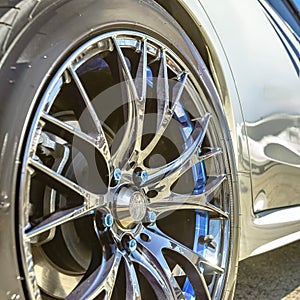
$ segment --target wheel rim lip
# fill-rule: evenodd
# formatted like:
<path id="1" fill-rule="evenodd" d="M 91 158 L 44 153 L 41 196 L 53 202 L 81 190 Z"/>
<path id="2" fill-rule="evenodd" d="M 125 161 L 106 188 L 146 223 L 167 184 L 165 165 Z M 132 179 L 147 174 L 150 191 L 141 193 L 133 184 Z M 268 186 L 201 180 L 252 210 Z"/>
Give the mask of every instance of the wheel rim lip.
<path id="1" fill-rule="evenodd" d="M 90 46 L 108 38 L 111 38 L 113 32 L 109 32 L 98 36 L 90 40 L 86 43 L 81 46 L 77 49 L 69 56 L 68 60 L 63 63 L 52 79 L 45 92 L 38 109 L 39 113 L 35 115 L 34 121 L 35 127 L 32 126 L 29 136 L 25 154 L 24 157 L 30 157 L 30 152 L 29 145 L 32 145 L 32 140 L 33 136 L 37 129 L 38 122 L 41 118 L 42 112 L 43 112 L 42 108 L 48 106 L 48 110 L 43 111 L 49 112 L 52 105 L 47 100 L 52 97 L 48 96 L 54 91 L 58 81 L 62 76 L 65 71 L 72 62 L 77 58 L 79 54 L 83 52 Z M 164 45 L 161 42 L 150 36 L 145 34 L 133 31 L 115 31 L 114 35 L 119 36 L 125 35 L 133 36 L 133 32 L 139 38 L 143 37 L 152 41 L 157 45 L 162 46 Z M 174 57 L 176 57 L 177 62 L 179 59 L 182 66 L 187 66 L 180 59 L 172 50 L 168 48 L 168 52 Z M 26 173 L 27 164 L 25 164 L 22 170 L 22 174 Z M 76 67 L 75 71 L 76 70 L 87 61 L 83 61 L 80 65 Z M 21 183 L 22 181 L 25 185 L 24 175 L 22 175 Z M 56 96 L 52 98 L 52 104 L 55 100 Z M 22 215 L 22 224 L 24 225 L 25 223 Z M 27 243 L 23 241 L 23 245 Z M 225 237 L 225 243 L 227 240 Z"/>

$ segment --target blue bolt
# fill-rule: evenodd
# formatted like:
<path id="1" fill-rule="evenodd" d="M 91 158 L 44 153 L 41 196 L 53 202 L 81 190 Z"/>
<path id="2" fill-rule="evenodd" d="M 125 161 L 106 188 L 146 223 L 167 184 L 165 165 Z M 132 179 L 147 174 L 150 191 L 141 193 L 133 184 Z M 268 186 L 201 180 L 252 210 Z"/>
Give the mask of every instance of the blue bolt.
<path id="1" fill-rule="evenodd" d="M 113 175 L 115 180 L 118 181 L 121 179 L 122 173 L 120 169 L 118 168 L 117 167 L 114 171 Z"/>
<path id="2" fill-rule="evenodd" d="M 128 247 L 131 252 L 135 251 L 137 247 L 137 243 L 136 240 L 133 239 L 129 241 L 128 246 Z"/>
<path id="3" fill-rule="evenodd" d="M 151 223 L 154 223 L 156 220 L 156 216 L 155 212 L 152 211 L 148 213 L 148 218 Z"/>
<path id="4" fill-rule="evenodd" d="M 197 154 L 199 158 L 201 157 L 202 153 L 202 151 L 200 147 L 197 149 Z"/>
<path id="5" fill-rule="evenodd" d="M 140 177 L 142 181 L 142 183 L 146 182 L 148 179 L 148 173 L 146 171 L 142 171 L 140 175 Z"/>
<path id="6" fill-rule="evenodd" d="M 104 226 L 109 227 L 111 227 L 113 224 L 113 216 L 111 214 L 107 214 L 104 218 Z"/>

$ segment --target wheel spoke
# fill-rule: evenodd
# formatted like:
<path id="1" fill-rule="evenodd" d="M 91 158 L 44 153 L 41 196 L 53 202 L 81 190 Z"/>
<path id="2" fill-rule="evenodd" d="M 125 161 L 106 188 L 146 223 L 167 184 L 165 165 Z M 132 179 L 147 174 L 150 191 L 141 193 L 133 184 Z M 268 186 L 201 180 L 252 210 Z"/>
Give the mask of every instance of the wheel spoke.
<path id="1" fill-rule="evenodd" d="M 130 300 L 130 299 L 134 300 L 139 299 L 141 299 L 141 294 L 138 280 L 137 276 L 136 271 L 132 262 L 127 256 L 124 256 L 125 267 L 126 277 L 126 299 Z"/>
<path id="2" fill-rule="evenodd" d="M 174 114 L 177 105 L 180 99 L 187 81 L 188 74 L 187 72 L 183 72 L 179 79 L 179 83 L 178 81 L 173 88 L 172 106 L 171 109 L 166 109 L 160 112 L 161 116 L 157 118 L 160 119 L 159 125 L 156 132 L 154 137 L 153 138 L 146 147 L 141 153 L 139 157 L 139 162 L 142 162 L 153 150 L 161 138 L 169 124 Z M 163 105 L 161 105 L 162 108 L 166 107 Z M 168 104 L 168 101 L 164 102 Z"/>
<path id="3" fill-rule="evenodd" d="M 150 253 L 153 253 L 154 257 L 159 257 L 159 261 L 161 264 L 161 259 L 165 260 L 163 254 L 164 251 L 175 258 L 180 266 L 185 272 L 191 282 L 192 282 L 196 297 L 199 297 L 199 299 L 211 299 L 208 287 L 201 270 L 202 267 L 206 274 L 206 269 L 209 270 L 209 273 L 223 274 L 224 270 L 220 267 L 210 262 L 202 256 L 180 243 L 176 241 L 162 232 L 154 225 L 143 229 L 143 234 L 149 237 L 148 241 L 144 242 L 141 238 L 139 241 Z"/>
<path id="4" fill-rule="evenodd" d="M 54 151 L 55 160 L 52 166 L 52 170 L 59 174 L 63 172 L 64 168 L 66 165 L 70 155 L 70 150 L 68 146 L 54 143 L 54 148 L 52 148 Z M 44 206 L 43 210 L 44 216 L 55 212 L 56 199 L 57 191 L 48 187 L 46 187 L 44 195 Z M 56 233 L 56 228 L 51 228 L 53 229 L 49 230 L 46 236 L 43 236 L 42 241 L 39 239 L 38 243 L 46 243 L 53 239 Z M 43 132 L 41 136 L 43 140 L 42 145 L 44 145 L 45 140 L 47 146 L 51 145 L 51 141 L 49 137 Z M 32 239 L 31 242 L 35 242 Z"/>
<path id="5" fill-rule="evenodd" d="M 162 50 L 160 67 L 159 70 L 157 81 L 157 131 L 161 128 L 163 120 L 164 120 L 169 106 L 169 91 L 168 72 L 167 67 L 166 54 L 165 50 Z"/>
<path id="6" fill-rule="evenodd" d="M 121 64 L 123 72 L 124 72 L 125 79 L 128 83 L 133 97 L 133 100 L 135 100 L 139 99 L 139 97 L 129 68 L 126 61 L 125 57 L 122 51 L 118 41 L 115 37 L 113 37 L 113 41 L 116 49 L 117 50 L 118 58 Z"/>
<path id="7" fill-rule="evenodd" d="M 154 186 L 158 184 L 161 186 L 165 184 L 165 180 L 170 184 L 174 183 L 178 178 L 194 165 L 204 159 L 206 159 L 214 155 L 221 153 L 221 149 L 211 149 L 211 151 L 205 155 L 201 156 L 197 155 L 206 133 L 210 116 L 209 114 L 206 114 L 201 120 L 196 122 L 194 129 L 192 133 L 187 140 L 184 145 L 184 151 L 178 158 L 173 161 L 162 167 L 150 169 L 147 170 L 148 174 L 148 180 L 144 184 L 144 186 Z"/>
<path id="8" fill-rule="evenodd" d="M 24 233 L 25 239 L 29 239 L 41 234 L 42 233 L 54 228 L 65 223 L 86 215 L 90 214 L 91 212 L 95 207 L 89 207 L 85 202 L 83 205 L 79 206 L 73 208 L 60 211 L 53 213 L 50 215 L 37 225 L 32 227 Z"/>
<path id="9" fill-rule="evenodd" d="M 110 152 L 107 143 L 103 140 L 99 140 L 92 137 L 88 135 L 82 131 L 50 115 L 46 114 L 42 114 L 41 118 L 46 122 L 45 129 L 64 138 L 68 143 L 73 143 L 75 138 L 82 142 L 76 143 L 76 145 L 82 151 L 86 150 L 87 145 L 91 146 L 98 150 L 104 158 L 108 166 L 111 159 Z"/>
<path id="10" fill-rule="evenodd" d="M 158 299 L 184 299 L 184 297 L 179 298 L 174 295 L 182 295 L 181 290 L 164 258 L 155 256 L 150 252 L 145 249 L 134 251 L 131 256 L 133 262 L 139 264 L 141 273 L 143 274 L 149 283 L 152 287 Z M 141 239 L 141 244 L 145 243 Z"/>
<path id="11" fill-rule="evenodd" d="M 117 57 L 119 65 L 121 78 L 124 82 L 121 82 L 121 89 L 123 104 L 127 111 L 127 115 L 125 119 L 126 120 L 125 129 L 122 140 L 116 152 L 113 156 L 112 160 L 115 167 L 120 168 L 124 167 L 124 165 L 130 157 L 129 151 L 132 146 L 132 144 L 135 140 L 136 133 L 135 116 L 135 104 L 139 98 L 130 70 L 128 66 L 124 55 L 117 39 L 113 36 L 113 41 L 115 48 L 117 52 Z"/>
<path id="12" fill-rule="evenodd" d="M 145 38 L 143 41 L 142 51 L 140 59 L 137 70 L 136 77 L 134 81 L 137 93 L 137 97 L 140 101 L 144 101 L 146 99 L 147 87 L 147 41 Z"/>
<path id="13" fill-rule="evenodd" d="M 65 300 L 75 300 L 80 299 L 91 300 L 95 298 L 103 292 L 105 292 L 106 296 L 105 299 L 110 299 L 114 288 L 117 276 L 120 263 L 122 258 L 122 253 L 118 250 L 108 259 L 103 259 L 102 264 L 87 278 L 78 285 Z"/>
<path id="14" fill-rule="evenodd" d="M 176 170 L 174 167 L 174 169 L 169 171 L 163 179 L 159 181 L 159 183 L 155 185 L 155 188 L 165 187 L 164 188 L 161 192 L 162 194 L 164 190 L 168 190 L 165 188 L 170 188 L 173 183 L 181 176 L 192 167 L 198 163 L 220 154 L 223 152 L 220 148 L 203 148 L 202 150 L 202 154 L 200 155 L 197 153 L 193 153 L 191 157 Z"/>
<path id="15" fill-rule="evenodd" d="M 176 106 L 181 98 L 182 94 L 187 82 L 188 74 L 187 72 L 182 72 L 179 77 L 179 80 L 175 85 L 173 89 L 172 105 L 173 105 L 171 110 L 174 112 Z"/>
<path id="16" fill-rule="evenodd" d="M 76 195 L 84 198 L 85 202 L 88 207 L 92 207 L 96 206 L 98 207 L 104 204 L 104 197 L 90 192 L 85 189 L 67 178 L 57 173 L 51 169 L 44 165 L 38 161 L 31 159 L 28 160 L 30 166 L 40 175 L 44 177 L 44 181 L 50 186 L 64 193 Z"/>
<path id="17" fill-rule="evenodd" d="M 136 89 L 138 98 L 134 99 L 136 112 L 135 127 L 134 148 L 130 160 L 134 160 L 137 158 L 134 156 L 138 155 L 141 150 L 141 143 L 142 139 L 144 122 L 145 108 L 146 99 L 147 85 L 147 42 L 146 38 L 143 42 L 142 52 L 139 63 L 135 80 Z"/>
<path id="18" fill-rule="evenodd" d="M 216 273 L 223 274 L 224 270 L 220 267 L 211 263 L 204 257 L 185 246 L 164 233 L 157 227 L 157 226 L 153 225 L 143 229 L 143 234 L 150 237 L 149 241 L 145 242 L 144 241 L 140 242 L 146 247 L 148 243 L 148 249 L 156 253 L 160 253 L 163 249 L 168 249 L 179 254 L 186 260 L 199 272 L 201 271 L 198 266 L 202 264 L 209 265 Z"/>
<path id="19" fill-rule="evenodd" d="M 208 202 L 207 201 L 207 196 L 213 193 L 222 183 L 226 179 L 226 175 L 217 176 L 206 185 L 204 191 L 200 194 L 179 194 L 172 192 L 168 196 L 161 199 L 155 200 L 150 200 L 149 208 L 155 212 L 158 216 L 164 213 L 168 213 L 177 210 L 182 210 L 186 209 L 193 210 L 202 210 L 214 213 L 223 218 L 228 219 L 228 214 L 219 208 Z"/>
<path id="20" fill-rule="evenodd" d="M 108 152 L 109 146 L 101 123 L 93 106 L 85 89 L 82 84 L 82 83 L 73 67 L 71 66 L 70 65 L 69 70 L 76 85 L 83 99 L 89 113 L 95 125 L 98 135 L 97 139 L 99 142 L 100 148 L 105 149 L 106 152 Z"/>

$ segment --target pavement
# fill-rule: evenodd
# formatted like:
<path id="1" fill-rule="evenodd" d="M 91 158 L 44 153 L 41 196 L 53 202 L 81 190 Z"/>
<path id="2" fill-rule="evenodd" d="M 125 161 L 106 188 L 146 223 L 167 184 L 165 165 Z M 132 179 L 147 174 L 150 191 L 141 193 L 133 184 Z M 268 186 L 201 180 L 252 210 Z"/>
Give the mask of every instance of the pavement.
<path id="1" fill-rule="evenodd" d="M 234 300 L 300 300 L 300 241 L 288 245 L 258 256 L 248 258 L 240 262 L 237 283 L 236 292 Z"/>

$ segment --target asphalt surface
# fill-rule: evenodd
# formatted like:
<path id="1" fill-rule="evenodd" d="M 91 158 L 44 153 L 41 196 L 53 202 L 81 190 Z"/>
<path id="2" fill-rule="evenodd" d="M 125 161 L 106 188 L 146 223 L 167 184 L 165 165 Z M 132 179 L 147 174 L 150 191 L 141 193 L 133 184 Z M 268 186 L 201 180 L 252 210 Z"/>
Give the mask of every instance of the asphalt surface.
<path id="1" fill-rule="evenodd" d="M 236 289 L 235 300 L 300 300 L 300 241 L 288 245 L 277 249 L 264 254 L 249 258 L 240 262 Z"/>

